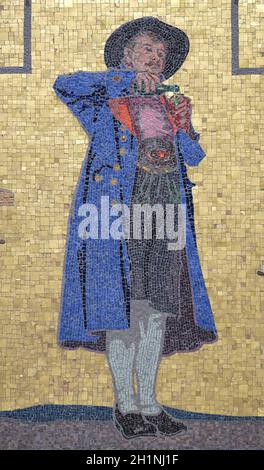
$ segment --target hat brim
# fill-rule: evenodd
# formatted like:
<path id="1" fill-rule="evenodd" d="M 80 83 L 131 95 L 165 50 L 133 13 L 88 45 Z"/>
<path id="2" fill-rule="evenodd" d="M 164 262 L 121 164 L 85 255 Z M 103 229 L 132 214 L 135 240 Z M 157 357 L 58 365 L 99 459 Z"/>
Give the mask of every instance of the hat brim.
<path id="1" fill-rule="evenodd" d="M 104 59 L 107 67 L 117 67 L 120 65 L 123 58 L 124 48 L 131 39 L 140 32 L 144 32 L 148 33 L 150 31 L 155 33 L 165 41 L 167 45 L 167 52 L 166 61 L 163 73 L 166 80 L 173 75 L 183 64 L 189 51 L 189 40 L 187 35 L 183 31 L 176 27 L 165 23 L 153 17 L 144 17 L 125 23 L 118 28 L 110 35 L 105 44 L 104 53 Z"/>

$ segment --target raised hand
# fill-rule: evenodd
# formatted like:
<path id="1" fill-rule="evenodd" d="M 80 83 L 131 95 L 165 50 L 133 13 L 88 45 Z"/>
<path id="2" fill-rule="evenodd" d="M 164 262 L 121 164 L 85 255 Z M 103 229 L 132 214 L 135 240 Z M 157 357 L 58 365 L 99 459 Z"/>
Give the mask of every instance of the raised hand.
<path id="1" fill-rule="evenodd" d="M 156 85 L 161 83 L 161 81 L 158 75 L 151 72 L 138 72 L 132 84 L 132 90 L 133 94 L 144 93 L 148 94 L 151 93 L 155 93 L 156 87 Z M 135 84 L 137 88 L 136 92 L 134 88 Z"/>
<path id="2" fill-rule="evenodd" d="M 175 104 L 173 95 L 169 100 L 169 110 L 175 121 L 177 128 L 181 128 L 182 129 L 187 133 L 189 132 L 190 123 L 192 108 L 191 99 L 186 96 L 182 95 L 178 95 L 180 96 L 177 96 L 177 104 Z"/>

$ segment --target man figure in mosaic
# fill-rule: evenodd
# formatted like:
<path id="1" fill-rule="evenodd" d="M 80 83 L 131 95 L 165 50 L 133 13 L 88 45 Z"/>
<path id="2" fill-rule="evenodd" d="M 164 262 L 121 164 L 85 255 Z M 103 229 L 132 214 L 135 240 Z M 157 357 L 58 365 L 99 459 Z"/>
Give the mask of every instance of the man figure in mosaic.
<path id="1" fill-rule="evenodd" d="M 185 164 L 192 166 L 198 165 L 205 155 L 198 142 L 199 136 L 191 124 L 191 100 L 182 95 L 175 101 L 158 92 L 163 81 L 173 75 L 182 65 L 189 51 L 189 40 L 184 32 L 153 17 L 144 17 L 125 24 L 113 32 L 106 42 L 104 58 L 108 69 L 104 72 L 77 72 L 57 77 L 54 86 L 55 92 L 77 117 L 90 137 L 90 143 L 77 186 L 70 214 L 65 259 L 58 342 L 64 348 L 83 347 L 96 352 L 105 352 L 112 375 L 115 393 L 114 421 L 118 430 L 127 438 L 151 435 L 173 435 L 186 430 L 186 426 L 169 415 L 156 398 L 156 378 L 161 358 L 177 352 L 195 351 L 203 345 L 217 341 L 217 334 L 197 251 L 191 190 L 194 184 L 188 179 Z M 121 233 L 119 239 L 102 235 L 104 223 L 100 217 L 103 197 L 109 198 L 110 220 L 114 219 L 125 204 L 132 210 L 135 204 L 160 204 L 166 216 L 166 204 L 173 204 L 175 208 L 176 230 L 180 204 L 187 208 L 184 223 L 185 243 L 176 250 L 168 248 L 171 240 L 166 231 L 161 235 L 157 212 L 153 214 L 151 238 L 144 239 L 144 219 L 140 221 L 143 239 L 133 238 L 134 220 L 132 216 L 130 238 Z M 96 218 L 97 238 L 89 235 L 87 229 Z M 87 203 L 94 206 L 99 217 L 88 208 Z M 137 379 L 137 393 L 133 380 Z"/>

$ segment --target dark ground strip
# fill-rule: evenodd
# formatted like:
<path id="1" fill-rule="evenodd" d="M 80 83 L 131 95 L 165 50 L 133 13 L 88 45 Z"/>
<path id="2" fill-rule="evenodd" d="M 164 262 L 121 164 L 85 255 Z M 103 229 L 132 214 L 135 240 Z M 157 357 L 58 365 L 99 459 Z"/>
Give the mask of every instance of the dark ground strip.
<path id="1" fill-rule="evenodd" d="M 264 450 L 264 421 L 247 419 L 242 421 L 210 420 L 197 420 L 188 419 L 183 421 L 188 427 L 186 434 L 172 437 L 143 437 L 127 440 L 120 435 L 111 421 L 55 421 L 43 423 L 27 422 L 9 418 L 0 418 L 0 450 L 9 450 L 13 449 L 20 450 L 36 449 L 45 450 L 74 450 L 111 450 L 128 449 L 143 450 L 147 449 L 182 450 L 186 449 L 197 450 L 221 449 L 236 450 L 240 449 L 247 450 Z"/>

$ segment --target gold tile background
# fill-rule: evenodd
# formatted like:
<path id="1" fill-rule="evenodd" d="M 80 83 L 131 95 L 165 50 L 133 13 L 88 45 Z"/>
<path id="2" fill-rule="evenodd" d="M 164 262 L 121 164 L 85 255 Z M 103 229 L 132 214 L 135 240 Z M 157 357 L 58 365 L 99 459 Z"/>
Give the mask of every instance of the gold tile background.
<path id="1" fill-rule="evenodd" d="M 263 368 L 264 330 L 263 277 L 256 274 L 264 257 L 263 243 L 264 147 L 263 103 L 264 75 L 231 75 L 231 9 L 229 0 L 202 0 L 198 2 L 189 0 L 123 0 L 94 1 L 74 0 L 35 0 L 32 7 L 32 74 L 0 74 L 2 111 L 0 115 L 1 142 L 0 187 L 10 189 L 15 192 L 15 207 L 0 207 L 0 234 L 7 242 L 0 246 L 1 266 L 0 275 L 1 297 L 1 409 L 5 410 L 47 403 L 109 405 L 113 404 L 112 383 L 105 355 L 82 350 L 66 351 L 57 346 L 57 334 L 63 261 L 69 208 L 88 143 L 88 137 L 74 116 L 56 96 L 52 88 L 57 75 L 82 70 L 104 70 L 103 49 L 107 37 L 120 23 L 149 14 L 182 28 L 189 35 L 191 46 L 189 55 L 183 66 L 169 82 L 179 84 L 183 92 L 193 100 L 193 125 L 201 134 L 201 144 L 208 155 L 198 167 L 188 169 L 190 179 L 198 185 L 194 188 L 195 218 L 201 263 L 219 335 L 218 343 L 205 346 L 197 352 L 176 354 L 162 360 L 158 378 L 158 398 L 163 404 L 191 411 L 235 415 L 264 415 L 264 375 Z M 251 40 L 243 45 L 243 66 L 254 63 Z M 13 60 L 13 39 L 9 56 L 5 51 L 5 64 Z M 252 5 L 248 1 L 247 9 L 251 15 Z"/>
<path id="2" fill-rule="evenodd" d="M 239 63 L 240 67 L 264 67 L 264 0 L 239 0 L 239 40 L 240 58 Z M 251 56 L 249 52 L 251 49 Z"/>
<path id="3" fill-rule="evenodd" d="M 0 7 L 0 67 L 19 66 L 23 66 L 23 30 L 24 8 L 24 0 L 1 0 Z"/>

